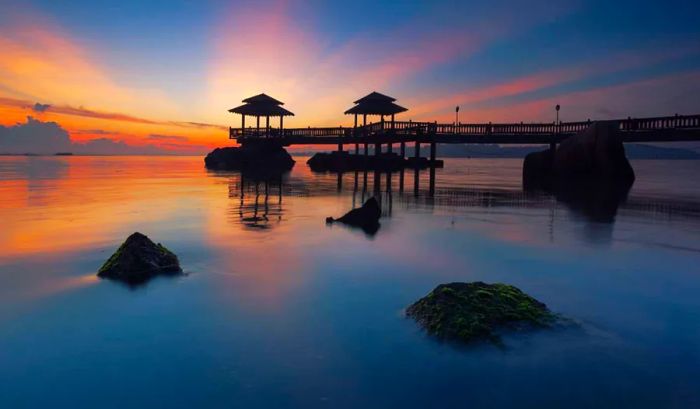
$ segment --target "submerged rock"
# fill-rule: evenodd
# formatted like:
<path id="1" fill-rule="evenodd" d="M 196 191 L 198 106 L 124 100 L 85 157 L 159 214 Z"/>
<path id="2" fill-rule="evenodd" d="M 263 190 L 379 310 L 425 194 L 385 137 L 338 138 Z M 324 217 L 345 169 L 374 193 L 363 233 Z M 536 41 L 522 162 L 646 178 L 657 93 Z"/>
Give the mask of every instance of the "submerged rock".
<path id="1" fill-rule="evenodd" d="M 428 333 L 442 339 L 469 342 L 483 339 L 499 342 L 498 332 L 508 329 L 543 328 L 553 325 L 557 318 L 544 304 L 524 293 L 514 286 L 503 284 L 488 284 L 481 282 L 463 283 L 458 282 L 438 285 L 433 291 L 407 308 L 406 314 L 418 322 Z"/>
<path id="2" fill-rule="evenodd" d="M 280 144 L 273 141 L 260 140 L 262 141 L 248 142 L 244 145 L 240 147 L 233 147 L 217 148 L 205 157 L 205 165 L 208 169 L 219 170 L 237 170 L 254 172 L 263 170 L 267 172 L 282 172 L 291 170 L 295 163 L 291 156 Z"/>
<path id="3" fill-rule="evenodd" d="M 177 256 L 159 243 L 155 243 L 146 236 L 137 231 L 129 236 L 126 240 L 117 250 L 103 265 L 96 274 L 100 277 L 120 280 L 132 284 L 142 283 L 159 274 L 173 275 L 182 273 Z"/>
<path id="4" fill-rule="evenodd" d="M 379 228 L 379 219 L 381 216 L 381 208 L 378 201 L 375 197 L 371 197 L 359 208 L 351 210 L 343 216 L 337 219 L 330 217 L 326 218 L 327 223 L 339 222 L 350 226 L 362 228 L 367 234 L 373 234 L 377 232 Z"/>

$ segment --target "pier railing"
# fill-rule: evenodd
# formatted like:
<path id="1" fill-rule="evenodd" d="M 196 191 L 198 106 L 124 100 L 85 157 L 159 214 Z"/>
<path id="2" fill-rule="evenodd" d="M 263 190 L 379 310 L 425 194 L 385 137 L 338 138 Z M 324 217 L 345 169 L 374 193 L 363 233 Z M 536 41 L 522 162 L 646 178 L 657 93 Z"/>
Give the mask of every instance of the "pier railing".
<path id="1" fill-rule="evenodd" d="M 442 136 L 457 135 L 519 135 L 523 136 L 532 135 L 569 135 L 584 131 L 593 123 L 589 120 L 583 122 L 541 123 L 513 123 L 499 124 L 487 123 L 465 124 L 459 123 L 415 122 L 411 121 L 379 122 L 357 127 L 316 127 L 280 129 L 276 128 L 265 129 L 247 128 L 230 128 L 229 135 L 231 139 L 244 140 L 248 138 L 290 138 L 299 137 L 303 138 L 324 137 L 368 137 L 380 134 L 384 135 L 392 133 L 397 136 L 411 137 L 421 135 L 438 135 Z M 613 120 L 619 124 L 621 131 L 627 132 L 650 131 L 680 129 L 700 129 L 700 115 L 682 116 L 677 115 L 668 117 L 632 118 Z"/>

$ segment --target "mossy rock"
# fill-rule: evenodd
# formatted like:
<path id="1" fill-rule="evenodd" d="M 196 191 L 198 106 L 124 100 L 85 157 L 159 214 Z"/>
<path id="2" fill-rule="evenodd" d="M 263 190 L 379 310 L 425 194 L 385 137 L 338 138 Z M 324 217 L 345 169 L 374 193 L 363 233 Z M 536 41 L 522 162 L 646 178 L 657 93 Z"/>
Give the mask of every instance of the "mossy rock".
<path id="1" fill-rule="evenodd" d="M 441 339 L 468 342 L 479 340 L 501 341 L 497 333 L 507 329 L 516 330 L 528 328 L 547 328 L 555 324 L 558 317 L 550 311 L 545 304 L 524 293 L 516 287 L 505 284 L 488 284 L 481 282 L 464 283 L 456 282 L 437 286 L 433 291 L 407 308 L 406 314 L 417 321 L 428 333 Z"/>
<path id="2" fill-rule="evenodd" d="M 146 281 L 154 276 L 162 274 L 169 275 L 181 274 L 182 272 L 177 256 L 160 243 L 155 243 L 146 236 L 136 231 L 130 236 L 102 266 L 96 274 L 100 277 L 120 280 L 132 284 L 138 284 Z"/>

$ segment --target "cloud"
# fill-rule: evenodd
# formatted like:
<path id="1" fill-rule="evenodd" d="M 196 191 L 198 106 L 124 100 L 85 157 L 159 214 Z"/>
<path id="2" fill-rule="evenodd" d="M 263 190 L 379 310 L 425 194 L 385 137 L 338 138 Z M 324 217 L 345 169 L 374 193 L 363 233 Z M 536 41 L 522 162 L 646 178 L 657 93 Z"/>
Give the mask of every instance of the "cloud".
<path id="1" fill-rule="evenodd" d="M 29 116 L 27 122 L 8 127 L 0 126 L 0 153 L 17 154 L 54 154 L 58 152 L 71 152 L 77 154 L 112 155 L 161 155 L 174 153 L 160 147 L 148 144 L 144 145 L 131 145 L 124 142 L 107 138 L 98 138 L 81 143 L 72 141 L 67 131 L 55 122 L 43 122 Z"/>
<path id="2" fill-rule="evenodd" d="M 68 151 L 72 146 L 70 138 L 67 132 L 54 122 L 42 122 L 30 116 L 25 124 L 20 124 L 10 127 L 6 127 L 0 126 L 0 152 L 4 153 L 21 154 L 26 153 L 49 154 L 60 152 Z"/>
<path id="3" fill-rule="evenodd" d="M 49 104 L 42 104 L 37 102 L 37 103 L 34 104 L 32 109 L 36 112 L 41 113 L 42 113 L 49 109 L 52 106 Z"/>
<path id="4" fill-rule="evenodd" d="M 189 138 L 183 136 L 173 135 L 169 135 L 149 134 L 146 139 L 158 141 L 179 142 L 188 142 Z"/>

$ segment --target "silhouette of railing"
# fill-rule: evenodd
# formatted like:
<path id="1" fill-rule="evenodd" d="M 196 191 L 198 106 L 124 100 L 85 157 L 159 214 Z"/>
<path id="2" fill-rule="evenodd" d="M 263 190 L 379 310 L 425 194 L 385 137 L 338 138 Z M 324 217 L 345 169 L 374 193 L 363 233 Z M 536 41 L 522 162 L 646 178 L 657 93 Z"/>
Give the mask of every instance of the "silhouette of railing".
<path id="1" fill-rule="evenodd" d="M 358 138 L 385 135 L 404 136 L 408 138 L 423 135 L 447 136 L 454 135 L 486 136 L 491 135 L 533 136 L 554 135 L 570 135 L 583 131 L 593 123 L 589 120 L 582 122 L 542 123 L 514 123 L 496 124 L 490 123 L 464 124 L 428 122 L 399 121 L 393 122 L 379 122 L 354 128 L 346 127 L 316 127 L 280 129 L 230 128 L 230 138 L 242 141 L 251 138 L 275 138 L 354 137 Z M 682 116 L 677 115 L 668 117 L 632 118 L 613 120 L 618 123 L 621 131 L 628 132 L 700 129 L 700 115 Z"/>

